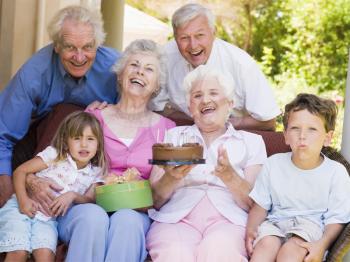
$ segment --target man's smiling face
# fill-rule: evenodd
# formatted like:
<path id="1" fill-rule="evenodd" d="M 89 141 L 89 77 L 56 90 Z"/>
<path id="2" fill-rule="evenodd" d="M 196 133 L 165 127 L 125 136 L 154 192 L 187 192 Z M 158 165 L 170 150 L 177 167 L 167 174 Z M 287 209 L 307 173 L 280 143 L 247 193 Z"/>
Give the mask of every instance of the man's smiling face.
<path id="1" fill-rule="evenodd" d="M 64 22 L 61 32 L 61 42 L 55 48 L 56 53 L 58 53 L 61 61 L 66 72 L 70 74 L 73 78 L 79 78 L 83 77 L 92 66 L 95 60 L 97 47 L 95 45 L 94 32 L 92 26 L 88 24 L 80 23 L 70 20 Z"/>
<path id="2" fill-rule="evenodd" d="M 213 29 L 209 25 L 208 21 L 206 17 L 201 14 L 183 25 L 176 28 L 175 33 L 175 39 L 179 50 L 182 55 L 194 68 L 202 64 L 206 63 L 210 55 L 215 37 L 215 33 Z"/>

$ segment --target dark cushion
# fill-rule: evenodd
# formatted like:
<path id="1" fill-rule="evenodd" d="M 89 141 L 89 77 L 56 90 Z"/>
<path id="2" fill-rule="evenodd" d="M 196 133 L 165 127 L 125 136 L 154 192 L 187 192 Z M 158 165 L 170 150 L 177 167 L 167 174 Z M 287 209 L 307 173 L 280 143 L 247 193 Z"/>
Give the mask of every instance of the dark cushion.
<path id="1" fill-rule="evenodd" d="M 287 145 L 285 143 L 283 132 L 267 131 L 262 131 L 250 130 L 248 131 L 262 136 L 266 146 L 267 156 L 270 156 L 277 153 L 282 153 L 291 151 L 290 147 Z"/>
<path id="2" fill-rule="evenodd" d="M 37 128 L 37 144 L 36 148 L 35 153 L 36 154 L 40 152 L 46 148 L 51 142 L 60 124 L 65 117 L 71 113 L 75 111 L 83 111 L 84 109 L 83 107 L 72 104 L 57 104 L 53 109 L 40 123 Z"/>

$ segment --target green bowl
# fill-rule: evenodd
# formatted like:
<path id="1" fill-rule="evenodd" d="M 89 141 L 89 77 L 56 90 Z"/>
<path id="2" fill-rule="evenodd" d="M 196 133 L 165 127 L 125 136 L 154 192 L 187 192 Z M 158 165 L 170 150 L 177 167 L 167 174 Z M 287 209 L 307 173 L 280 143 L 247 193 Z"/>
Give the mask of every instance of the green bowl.
<path id="1" fill-rule="evenodd" d="M 96 203 L 102 207 L 106 212 L 116 211 L 120 209 L 132 209 L 148 207 L 152 206 L 153 204 L 152 194 L 150 184 L 148 180 L 141 180 L 125 183 L 104 185 L 96 187 Z"/>

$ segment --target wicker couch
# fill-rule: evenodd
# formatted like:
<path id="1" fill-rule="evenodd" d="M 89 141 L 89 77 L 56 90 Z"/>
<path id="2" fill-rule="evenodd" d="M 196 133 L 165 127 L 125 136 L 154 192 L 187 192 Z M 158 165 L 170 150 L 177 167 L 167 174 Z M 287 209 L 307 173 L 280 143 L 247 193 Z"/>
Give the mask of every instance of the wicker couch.
<path id="1" fill-rule="evenodd" d="M 74 105 L 57 105 L 54 109 L 39 125 L 37 129 L 37 147 L 36 152 L 43 150 L 50 142 L 59 124 L 63 117 L 72 112 L 78 110 L 82 110 L 82 108 Z M 344 256 L 350 249 L 350 223 L 348 223 L 338 238 L 330 249 L 326 259 L 327 262 L 338 262 L 342 261 Z M 252 132 L 261 135 L 266 145 L 267 153 L 268 156 L 278 153 L 290 151 L 290 147 L 285 145 L 283 135 L 281 132 L 262 131 L 250 131 Z M 322 152 L 330 158 L 342 163 L 346 168 L 350 175 L 350 164 L 336 151 L 331 148 L 324 148 Z M 58 247 L 57 252 L 56 261 L 59 262 L 64 261 L 65 255 L 67 247 L 61 243 Z M 182 125 L 191 124 L 191 122 L 185 119 L 180 119 L 170 116 L 178 125 Z M 0 254 L 0 262 L 3 262 L 3 255 Z"/>

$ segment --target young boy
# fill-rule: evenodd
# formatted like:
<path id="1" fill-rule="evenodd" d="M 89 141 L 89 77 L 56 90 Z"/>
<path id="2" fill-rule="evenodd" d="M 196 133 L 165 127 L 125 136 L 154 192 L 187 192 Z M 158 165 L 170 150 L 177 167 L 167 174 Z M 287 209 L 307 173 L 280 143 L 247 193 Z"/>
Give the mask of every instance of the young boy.
<path id="1" fill-rule="evenodd" d="M 341 231 L 344 223 L 350 222 L 350 178 L 344 166 L 324 156 L 321 152 L 322 146 L 329 146 L 334 131 L 337 109 L 335 104 L 332 100 L 323 99 L 311 94 L 299 94 L 293 101 L 285 106 L 285 111 L 283 122 L 285 129 L 284 133 L 286 144 L 290 145 L 292 152 L 277 154 L 269 157 L 258 177 L 250 196 L 255 202 L 249 213 L 246 235 L 246 247 L 252 261 L 322 261 L 325 252 Z"/>

